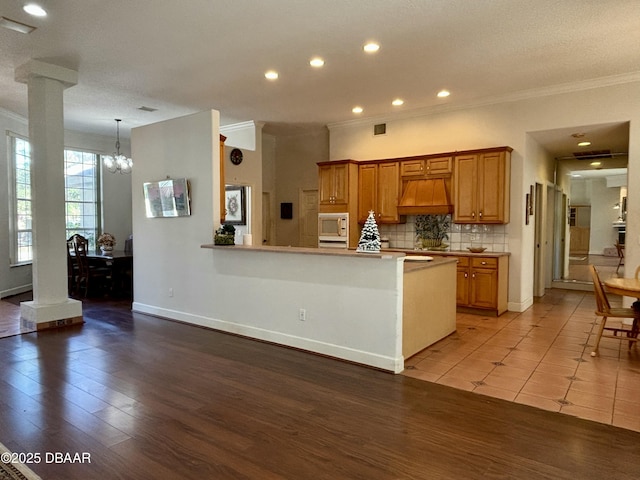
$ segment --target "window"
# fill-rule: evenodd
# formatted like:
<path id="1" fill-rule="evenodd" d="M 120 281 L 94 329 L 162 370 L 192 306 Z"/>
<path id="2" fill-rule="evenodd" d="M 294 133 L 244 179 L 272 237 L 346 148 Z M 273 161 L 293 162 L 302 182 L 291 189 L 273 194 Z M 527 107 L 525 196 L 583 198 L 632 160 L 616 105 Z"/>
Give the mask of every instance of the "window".
<path id="1" fill-rule="evenodd" d="M 94 248 L 100 223 L 98 190 L 99 182 L 99 154 L 73 150 L 65 150 L 64 155 L 66 235 L 66 239 L 77 232 L 88 239 L 90 248 Z M 11 201 L 11 263 L 15 265 L 32 262 L 33 257 L 33 248 L 31 194 L 32 181 L 31 170 L 30 147 L 27 139 L 11 134 L 9 135 L 13 161 Z"/>
<path id="2" fill-rule="evenodd" d="M 12 188 L 11 193 L 15 201 L 10 203 L 12 207 L 10 224 L 13 234 L 11 238 L 11 264 L 23 264 L 31 261 L 33 257 L 32 245 L 33 247 L 31 204 L 31 170 L 30 147 L 28 141 L 23 138 L 11 135 L 10 141 L 14 162 L 12 173 Z"/>
<path id="3" fill-rule="evenodd" d="M 66 149 L 64 166 L 65 170 L 65 194 L 66 228 L 66 239 L 75 234 L 79 234 L 87 238 L 90 249 L 95 249 L 99 223 L 98 194 L 98 154 Z"/>

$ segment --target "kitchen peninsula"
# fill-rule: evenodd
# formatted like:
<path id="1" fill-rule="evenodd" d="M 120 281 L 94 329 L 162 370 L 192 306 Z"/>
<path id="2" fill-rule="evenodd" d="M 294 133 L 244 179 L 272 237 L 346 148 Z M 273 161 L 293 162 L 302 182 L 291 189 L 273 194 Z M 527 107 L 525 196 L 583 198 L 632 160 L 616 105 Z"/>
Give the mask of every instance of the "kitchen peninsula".
<path id="1" fill-rule="evenodd" d="M 456 259 L 440 258 L 429 261 L 406 261 L 405 253 L 389 252 L 366 254 L 349 250 L 264 246 L 226 246 L 202 245 L 202 249 L 211 249 L 213 274 L 222 278 L 211 295 L 237 299 L 233 307 L 224 308 L 217 312 L 217 319 L 207 321 L 204 325 L 221 330 L 363 364 L 397 373 L 403 371 L 405 359 L 455 331 L 456 311 Z"/>

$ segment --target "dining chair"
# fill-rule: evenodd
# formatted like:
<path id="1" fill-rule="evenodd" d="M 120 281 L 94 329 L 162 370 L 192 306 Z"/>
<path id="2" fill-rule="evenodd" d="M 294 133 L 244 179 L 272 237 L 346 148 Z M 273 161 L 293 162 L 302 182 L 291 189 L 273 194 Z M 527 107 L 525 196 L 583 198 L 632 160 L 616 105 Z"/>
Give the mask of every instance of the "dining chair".
<path id="1" fill-rule="evenodd" d="M 601 338 L 611 338 L 619 340 L 629 340 L 629 349 L 633 344 L 638 342 L 638 323 L 640 316 L 640 309 L 628 308 L 612 308 L 609 302 L 597 271 L 593 265 L 588 265 L 592 276 L 597 307 L 595 314 L 602 317 L 598 330 L 596 341 L 594 349 L 591 353 L 592 358 L 597 356 Z M 604 334 L 605 329 L 612 334 Z"/>
<path id="2" fill-rule="evenodd" d="M 76 293 L 79 273 L 79 266 L 75 256 L 75 251 L 74 247 L 75 239 L 76 235 L 72 235 L 67 241 L 67 261 L 68 283 L 68 293 L 70 296 Z"/>
<path id="3" fill-rule="evenodd" d="M 108 285 L 112 277 L 111 269 L 106 267 L 97 267 L 89 264 L 89 260 L 87 255 L 88 251 L 88 242 L 86 238 L 80 235 L 74 235 L 74 249 L 75 257 L 79 267 L 77 285 L 77 291 L 84 290 L 84 297 L 88 296 L 90 287 L 99 279 L 101 288 L 109 289 Z"/>
<path id="4" fill-rule="evenodd" d="M 620 244 L 619 242 L 616 242 L 615 246 L 616 246 L 617 253 L 619 260 L 616 270 L 616 273 L 618 273 L 620 266 L 624 266 L 624 244 Z"/>

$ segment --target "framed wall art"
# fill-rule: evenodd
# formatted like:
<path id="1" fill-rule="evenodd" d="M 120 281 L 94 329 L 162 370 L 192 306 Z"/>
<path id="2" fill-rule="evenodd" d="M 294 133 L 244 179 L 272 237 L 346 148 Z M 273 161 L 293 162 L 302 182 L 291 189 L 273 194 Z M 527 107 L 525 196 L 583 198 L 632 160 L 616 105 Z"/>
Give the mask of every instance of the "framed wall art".
<path id="1" fill-rule="evenodd" d="M 225 219 L 225 223 L 235 225 L 246 225 L 246 203 L 245 186 L 229 185 L 225 186 L 225 208 L 226 212 Z"/>
<path id="2" fill-rule="evenodd" d="M 145 202 L 146 215 L 148 218 L 189 216 L 191 214 L 190 205 L 190 188 L 189 181 L 185 178 L 181 179 L 168 179 L 159 181 L 147 182 L 143 183 L 143 191 Z"/>

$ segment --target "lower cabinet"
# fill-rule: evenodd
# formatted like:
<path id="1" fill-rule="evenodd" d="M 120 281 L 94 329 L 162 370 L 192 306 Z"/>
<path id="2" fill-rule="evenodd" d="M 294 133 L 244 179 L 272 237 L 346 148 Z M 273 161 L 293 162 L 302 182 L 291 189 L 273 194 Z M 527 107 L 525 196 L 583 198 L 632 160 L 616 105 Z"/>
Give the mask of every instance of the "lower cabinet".
<path id="1" fill-rule="evenodd" d="M 491 313 L 497 315 L 504 313 L 507 309 L 508 271 L 508 256 L 493 257 L 471 256 L 459 256 L 457 267 L 457 284 L 456 297 L 458 306 L 486 310 Z"/>

